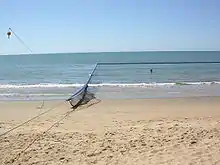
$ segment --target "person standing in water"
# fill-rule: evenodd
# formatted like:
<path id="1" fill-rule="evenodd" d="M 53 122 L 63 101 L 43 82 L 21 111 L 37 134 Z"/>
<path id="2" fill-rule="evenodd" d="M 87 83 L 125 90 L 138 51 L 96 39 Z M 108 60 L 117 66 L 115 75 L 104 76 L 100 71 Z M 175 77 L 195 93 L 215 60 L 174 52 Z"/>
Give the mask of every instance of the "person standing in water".
<path id="1" fill-rule="evenodd" d="M 150 73 L 152 74 L 153 73 L 153 69 L 150 69 Z"/>

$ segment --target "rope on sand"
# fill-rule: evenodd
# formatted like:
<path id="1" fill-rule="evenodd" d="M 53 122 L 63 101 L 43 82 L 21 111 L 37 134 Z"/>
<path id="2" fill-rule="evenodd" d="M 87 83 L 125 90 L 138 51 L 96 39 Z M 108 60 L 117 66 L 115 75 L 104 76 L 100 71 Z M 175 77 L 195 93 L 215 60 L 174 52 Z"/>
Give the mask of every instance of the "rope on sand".
<path id="1" fill-rule="evenodd" d="M 97 66 L 97 64 L 96 64 L 91 73 L 89 77 L 89 78 L 84 86 L 73 94 L 70 98 L 65 101 L 67 101 L 71 103 L 71 101 L 74 97 L 75 98 L 81 94 L 82 94 L 82 96 L 79 101 L 77 101 L 75 105 L 71 104 L 74 110 L 75 109 L 81 104 L 82 104 L 83 100 L 87 99 L 85 97 L 87 93 L 87 91 L 88 83 L 89 83 L 94 72 Z M 56 106 L 45 111 L 36 116 L 35 116 L 28 120 L 20 124 L 5 132 L 1 134 L 0 133 L 0 137 L 1 137 L 20 127 L 39 117 L 43 115 L 44 114 L 48 113 L 48 112 L 53 110 L 63 104 L 65 102 L 62 102 L 60 103 Z M 44 100 L 43 103 L 41 107 L 38 108 L 42 108 L 42 107 L 44 104 Z"/>
<path id="2" fill-rule="evenodd" d="M 53 110 L 62 105 L 64 102 L 62 102 L 53 107 L 37 115 L 22 123 L 16 126 L 5 132 L 1 134 L 0 133 L 0 137 L 4 136 L 5 135 L 18 128 L 26 124 L 39 117 L 43 115 L 44 114 L 48 113 L 48 112 Z"/>
<path id="3" fill-rule="evenodd" d="M 13 163 L 20 158 L 21 155 L 29 148 L 33 145 L 35 141 L 39 140 L 40 138 L 41 137 L 45 134 L 55 126 L 61 122 L 63 120 L 71 114 L 69 113 L 71 113 L 76 109 L 74 109 L 68 112 L 61 118 L 54 123 L 46 130 L 42 133 L 40 134 L 34 139 L 33 140 L 26 148 L 18 153 L 16 157 L 11 159 L 11 163 Z"/>
<path id="4" fill-rule="evenodd" d="M 78 107 L 74 108 L 70 111 L 66 112 L 65 115 L 54 123 L 46 130 L 42 133 L 40 134 L 34 139 L 33 140 L 25 149 L 19 152 L 16 156 L 16 157 L 11 159 L 11 163 L 13 163 L 20 158 L 23 153 L 35 143 L 33 142 L 35 142 L 41 138 L 39 137 L 41 137 L 48 132 L 55 126 L 61 122 L 63 120 L 68 117 L 71 113 L 75 111 Z M 91 105 L 83 106 L 79 109 L 81 110 L 87 108 L 91 106 L 100 102 L 100 100 L 96 100 L 98 101 L 90 104 Z"/>

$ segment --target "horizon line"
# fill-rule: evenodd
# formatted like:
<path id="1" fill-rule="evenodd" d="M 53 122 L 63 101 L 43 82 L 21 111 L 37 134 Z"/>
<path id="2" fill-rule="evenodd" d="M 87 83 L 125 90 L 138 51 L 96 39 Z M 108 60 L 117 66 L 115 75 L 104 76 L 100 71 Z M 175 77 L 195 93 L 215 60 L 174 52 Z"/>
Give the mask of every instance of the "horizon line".
<path id="1" fill-rule="evenodd" d="M 18 54 L 20 53 L 14 54 L 0 54 L 0 56 L 13 55 L 38 55 L 43 54 L 41 55 L 56 54 L 79 54 L 96 53 L 130 53 L 147 52 L 220 52 L 220 50 L 143 50 L 137 51 L 139 50 L 135 50 L 133 51 L 93 51 L 77 52 L 51 52 L 45 53 L 47 52 L 43 53 L 22 53 Z"/>

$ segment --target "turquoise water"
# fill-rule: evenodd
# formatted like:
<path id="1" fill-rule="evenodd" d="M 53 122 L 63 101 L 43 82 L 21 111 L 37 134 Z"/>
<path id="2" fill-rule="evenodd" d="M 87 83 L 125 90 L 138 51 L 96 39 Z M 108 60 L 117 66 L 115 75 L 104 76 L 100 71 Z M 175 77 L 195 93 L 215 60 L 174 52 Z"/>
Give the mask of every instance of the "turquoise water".
<path id="1" fill-rule="evenodd" d="M 91 53 L 47 54 L 25 55 L 10 55 L 0 56 L 0 100 L 41 99 L 66 99 L 78 88 L 87 81 L 88 77 L 96 62 L 186 62 L 196 62 L 200 61 L 211 62 L 220 62 L 220 52 L 206 52 L 138 52 L 104 53 Z M 156 65 L 136 64 L 134 65 L 102 65 L 98 66 L 90 83 L 89 90 L 94 91 L 99 98 L 145 98 L 195 96 L 220 96 L 220 64 L 176 64 Z M 153 73 L 149 73 L 152 67 Z"/>

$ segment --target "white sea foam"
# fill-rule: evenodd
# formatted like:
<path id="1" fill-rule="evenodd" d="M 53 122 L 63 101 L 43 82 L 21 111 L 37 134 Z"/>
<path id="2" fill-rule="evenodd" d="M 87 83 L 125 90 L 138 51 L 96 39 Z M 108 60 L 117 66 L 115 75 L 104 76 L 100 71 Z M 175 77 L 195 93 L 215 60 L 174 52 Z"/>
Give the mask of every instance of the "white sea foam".
<path id="1" fill-rule="evenodd" d="M 107 83 L 93 84 L 89 84 L 89 87 L 126 87 L 149 87 L 166 86 L 183 85 L 205 85 L 220 84 L 220 82 L 179 82 L 175 83 Z M 29 88 L 60 88 L 77 87 L 81 87 L 85 84 L 57 84 L 49 83 L 47 84 L 10 84 L 0 84 L 0 89 L 12 89 Z"/>
<path id="2" fill-rule="evenodd" d="M 220 82 L 179 82 L 177 83 L 111 83 L 95 84 L 89 84 L 89 86 L 94 87 L 102 87 L 106 86 L 113 87 L 149 87 L 166 86 L 183 85 L 205 85 L 220 84 Z"/>
<path id="3" fill-rule="evenodd" d="M 1 92 L 0 97 L 25 97 L 40 96 L 44 97 L 47 96 L 71 96 L 71 93 L 62 94 L 52 93 L 48 93 L 44 94 L 44 93 L 39 94 L 35 93 L 36 94 L 32 93 L 34 94 L 27 94 L 13 93 L 2 93 Z"/>
<path id="4" fill-rule="evenodd" d="M 54 84 L 50 83 L 52 84 L 48 83 L 50 84 L 23 84 L 25 85 L 21 84 L 16 85 L 12 84 L 14 85 L 10 84 L 2 84 L 0 85 L 0 89 L 14 88 L 18 88 L 16 89 L 21 88 L 59 88 L 74 87 L 80 87 L 84 85 L 82 84 Z"/>

